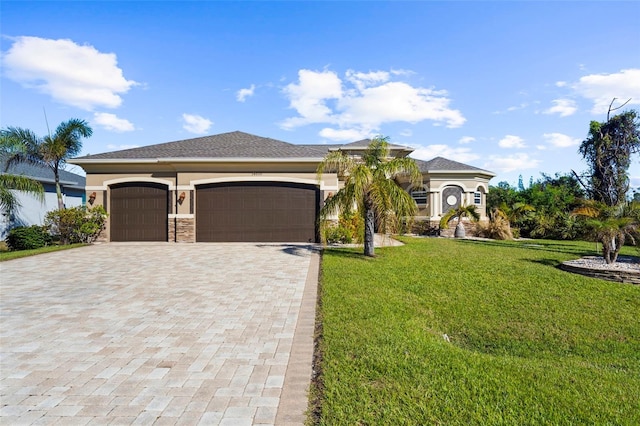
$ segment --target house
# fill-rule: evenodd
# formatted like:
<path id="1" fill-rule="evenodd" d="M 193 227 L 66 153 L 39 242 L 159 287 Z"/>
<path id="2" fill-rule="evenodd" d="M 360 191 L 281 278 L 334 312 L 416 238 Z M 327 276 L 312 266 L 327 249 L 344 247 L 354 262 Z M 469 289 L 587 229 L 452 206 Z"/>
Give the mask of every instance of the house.
<path id="1" fill-rule="evenodd" d="M 108 226 L 101 238 L 108 241 L 236 242 L 314 242 L 318 240 L 318 213 L 324 199 L 341 187 L 337 173 L 316 174 L 317 167 L 329 150 L 345 150 L 354 155 L 360 155 L 370 142 L 365 140 L 343 145 L 298 145 L 236 131 L 227 133 L 75 158 L 69 162 L 83 167 L 87 174 L 87 203 L 104 205 L 109 214 Z M 405 187 L 419 203 L 421 219 L 436 221 L 444 211 L 463 202 L 475 202 L 485 217 L 485 198 L 492 173 L 470 166 L 439 158 L 427 162 L 417 161 L 425 178 L 424 186 L 417 188 Z M 392 156 L 408 156 L 412 150 L 399 145 L 390 145 Z"/>
<path id="2" fill-rule="evenodd" d="M 11 216 L 0 213 L 0 240 L 5 239 L 10 229 L 20 226 L 42 225 L 47 212 L 58 208 L 58 202 L 53 172 L 48 167 L 28 164 L 18 164 L 8 167 L 6 173 L 16 175 L 23 175 L 40 182 L 44 188 L 44 202 L 29 194 L 18 192 L 17 196 L 20 206 Z M 65 207 L 81 206 L 85 204 L 85 177 L 62 169 L 59 174 L 61 190 Z M 0 159 L 0 170 L 5 173 L 6 159 Z"/>

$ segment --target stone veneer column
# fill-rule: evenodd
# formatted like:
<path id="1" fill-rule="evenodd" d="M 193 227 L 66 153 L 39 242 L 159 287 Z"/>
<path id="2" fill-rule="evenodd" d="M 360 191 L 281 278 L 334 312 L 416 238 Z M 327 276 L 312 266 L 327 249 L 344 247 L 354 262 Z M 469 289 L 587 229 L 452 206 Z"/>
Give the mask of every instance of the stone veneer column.
<path id="1" fill-rule="evenodd" d="M 176 221 L 175 237 L 175 241 L 178 242 L 195 243 L 195 218 L 177 218 Z"/>
<path id="2" fill-rule="evenodd" d="M 172 242 L 176 241 L 176 228 L 175 223 L 176 219 L 169 217 L 168 222 L 168 242 Z"/>

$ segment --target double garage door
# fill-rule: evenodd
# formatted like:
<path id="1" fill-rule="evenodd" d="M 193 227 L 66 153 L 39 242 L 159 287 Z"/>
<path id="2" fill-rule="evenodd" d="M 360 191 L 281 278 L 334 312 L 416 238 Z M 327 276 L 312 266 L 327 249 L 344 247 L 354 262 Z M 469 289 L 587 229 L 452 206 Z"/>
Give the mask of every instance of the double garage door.
<path id="1" fill-rule="evenodd" d="M 316 221 L 320 198 L 317 186 L 274 182 L 241 182 L 197 186 L 195 193 L 195 204 L 196 242 L 315 242 L 317 238 L 317 228 Z M 111 241 L 167 241 L 168 235 L 169 192 L 166 186 L 148 183 L 130 183 L 111 186 L 111 206 L 110 211 Z"/>
<path id="2" fill-rule="evenodd" d="M 196 190 L 196 241 L 201 242 L 316 242 L 316 220 L 319 203 L 319 192 L 316 186 L 273 182 L 231 183 L 198 186 Z"/>

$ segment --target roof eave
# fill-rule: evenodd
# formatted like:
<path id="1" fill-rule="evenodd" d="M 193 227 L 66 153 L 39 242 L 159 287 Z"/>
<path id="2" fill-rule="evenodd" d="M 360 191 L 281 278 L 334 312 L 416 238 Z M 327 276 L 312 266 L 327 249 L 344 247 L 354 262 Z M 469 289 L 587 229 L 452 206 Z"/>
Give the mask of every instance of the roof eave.
<path id="1" fill-rule="evenodd" d="M 41 183 L 50 184 L 55 184 L 55 179 L 35 176 L 30 175 L 26 174 L 17 174 L 18 177 L 19 176 L 23 176 L 31 179 Z M 63 180 L 59 180 L 59 184 L 65 186 L 81 185 L 80 184 L 80 182 L 74 181 Z M 8 174 L 10 173 L 0 172 L 0 175 L 4 174 Z M 15 172 L 11 174 L 16 175 Z"/>
<path id="2" fill-rule="evenodd" d="M 301 162 L 312 163 L 322 162 L 323 158 L 307 157 L 300 157 L 284 158 L 280 157 L 274 158 L 265 158 L 255 157 L 251 158 L 237 157 L 225 157 L 205 158 L 199 157 L 195 158 L 177 157 L 170 157 L 168 158 L 138 159 L 86 159 L 80 158 L 68 160 L 68 163 L 77 165 L 88 164 L 146 164 L 189 163 L 222 163 L 226 162 L 239 163 L 247 162 L 254 163 L 297 163 Z"/>
<path id="3" fill-rule="evenodd" d="M 440 173 L 445 174 L 473 174 L 477 175 L 479 174 L 494 177 L 497 175 L 492 172 L 484 170 L 455 170 L 427 170 L 422 172 L 427 173 L 436 174 Z"/>

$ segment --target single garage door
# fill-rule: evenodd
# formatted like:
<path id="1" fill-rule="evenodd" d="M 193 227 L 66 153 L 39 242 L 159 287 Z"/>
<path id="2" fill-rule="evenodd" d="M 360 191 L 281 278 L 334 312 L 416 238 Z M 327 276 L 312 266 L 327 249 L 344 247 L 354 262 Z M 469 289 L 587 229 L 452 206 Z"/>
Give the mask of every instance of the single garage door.
<path id="1" fill-rule="evenodd" d="M 166 186 L 152 183 L 128 183 L 111 186 L 110 229 L 111 241 L 167 241 L 168 227 L 168 191 Z"/>
<path id="2" fill-rule="evenodd" d="M 196 241 L 201 242 L 315 242 L 317 233 L 316 220 L 319 203 L 319 191 L 317 186 L 275 182 L 239 182 L 198 186 L 196 190 Z"/>

